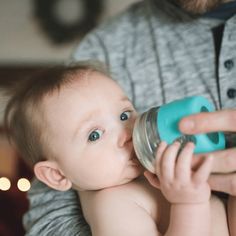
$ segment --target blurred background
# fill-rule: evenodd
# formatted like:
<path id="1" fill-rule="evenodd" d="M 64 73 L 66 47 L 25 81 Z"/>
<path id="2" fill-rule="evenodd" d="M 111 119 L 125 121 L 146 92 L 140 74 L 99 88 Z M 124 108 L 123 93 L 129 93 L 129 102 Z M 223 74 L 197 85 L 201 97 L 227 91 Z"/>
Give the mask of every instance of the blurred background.
<path id="1" fill-rule="evenodd" d="M 0 236 L 19 236 L 24 235 L 24 230 L 22 224 L 22 216 L 28 207 L 27 192 L 30 188 L 30 182 L 34 175 L 22 161 L 16 150 L 7 142 L 6 131 L 3 124 L 3 115 L 6 104 L 9 98 L 8 91 L 16 84 L 31 74 L 36 72 L 46 65 L 62 63 L 68 59 L 76 46 L 87 32 L 88 32 L 103 21 L 108 19 L 118 13 L 137 0 L 19 0 L 0 0 L 0 210 Z"/>

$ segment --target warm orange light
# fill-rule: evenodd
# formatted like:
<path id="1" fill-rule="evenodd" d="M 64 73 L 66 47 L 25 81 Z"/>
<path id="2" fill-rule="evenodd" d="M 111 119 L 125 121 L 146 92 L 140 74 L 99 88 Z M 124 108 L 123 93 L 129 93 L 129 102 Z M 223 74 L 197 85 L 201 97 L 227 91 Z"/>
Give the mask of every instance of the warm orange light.
<path id="1" fill-rule="evenodd" d="M 24 178 L 20 178 L 17 183 L 17 186 L 20 191 L 25 192 L 29 190 L 31 186 L 30 181 L 28 179 Z"/>
<path id="2" fill-rule="evenodd" d="M 0 180 L 0 190 L 5 191 L 9 190 L 11 186 L 11 183 L 9 179 L 5 177 L 1 177 Z"/>

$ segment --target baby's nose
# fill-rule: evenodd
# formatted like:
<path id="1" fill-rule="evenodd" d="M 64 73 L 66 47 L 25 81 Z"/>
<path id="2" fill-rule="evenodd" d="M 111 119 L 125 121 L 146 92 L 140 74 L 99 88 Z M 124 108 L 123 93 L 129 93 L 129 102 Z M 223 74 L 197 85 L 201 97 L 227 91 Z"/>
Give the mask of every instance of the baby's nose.
<path id="1" fill-rule="evenodd" d="M 132 132 L 130 128 L 126 128 L 122 130 L 119 136 L 118 142 L 118 146 L 121 147 L 122 147 L 131 142 L 132 142 Z"/>

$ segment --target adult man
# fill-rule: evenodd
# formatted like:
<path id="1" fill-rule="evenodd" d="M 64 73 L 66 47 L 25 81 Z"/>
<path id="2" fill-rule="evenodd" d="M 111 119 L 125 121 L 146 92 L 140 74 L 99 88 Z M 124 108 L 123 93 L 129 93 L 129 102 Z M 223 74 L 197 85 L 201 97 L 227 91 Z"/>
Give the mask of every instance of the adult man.
<path id="1" fill-rule="evenodd" d="M 138 111 L 142 112 L 148 108 L 190 95 L 202 95 L 211 100 L 218 109 L 235 108 L 236 86 L 236 81 L 232 79 L 236 76 L 234 65 L 236 42 L 235 38 L 236 16 L 236 2 L 224 0 L 146 0 L 132 6 L 124 13 L 109 22 L 102 25 L 87 36 L 80 44 L 73 56 L 73 60 L 96 58 L 105 62 L 109 67 L 113 76 L 123 87 L 134 103 Z M 89 229 L 85 222 L 77 205 L 76 196 L 72 191 L 66 193 L 55 192 L 36 182 L 29 194 L 31 208 L 25 217 L 24 223 L 29 235 L 90 235 Z M 220 175 L 212 175 L 210 182 L 213 189 L 233 193 L 231 186 L 227 186 Z M 236 164 L 231 155 L 227 157 L 234 164 L 227 164 L 226 160 L 223 171 L 217 154 L 216 159 L 212 172 L 228 172 L 236 169 Z M 217 124 L 211 129 L 217 129 Z M 220 118 L 225 116 L 220 113 Z M 231 180 L 233 175 L 229 175 Z"/>

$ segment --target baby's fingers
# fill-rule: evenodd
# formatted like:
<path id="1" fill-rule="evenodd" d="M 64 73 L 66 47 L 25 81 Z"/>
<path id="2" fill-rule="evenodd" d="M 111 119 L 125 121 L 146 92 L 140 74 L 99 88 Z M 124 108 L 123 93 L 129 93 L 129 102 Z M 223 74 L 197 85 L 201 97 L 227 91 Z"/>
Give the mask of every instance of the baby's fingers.
<path id="1" fill-rule="evenodd" d="M 145 170 L 144 175 L 150 184 L 154 187 L 159 189 L 160 187 L 160 182 L 158 178 L 155 174 L 154 174 L 150 172 L 146 171 Z"/>
<path id="2" fill-rule="evenodd" d="M 164 151 L 166 150 L 167 144 L 166 142 L 162 141 L 158 147 L 156 154 L 155 163 L 155 172 L 158 176 L 159 175 L 161 170 L 160 171 L 161 159 L 162 161 Z"/>
<path id="3" fill-rule="evenodd" d="M 199 184 L 203 182 L 206 182 L 208 179 L 211 172 L 213 161 L 213 156 L 211 155 L 206 157 L 205 157 L 203 161 L 194 174 L 193 177 L 195 183 Z"/>
<path id="4" fill-rule="evenodd" d="M 165 181 L 169 182 L 174 180 L 175 174 L 175 169 L 176 161 L 178 153 L 180 147 L 180 143 L 178 142 L 174 142 L 174 143 L 167 147 L 165 151 L 161 160 L 160 167 L 161 174 L 160 176 L 161 180 L 162 178 L 166 180 Z"/>
<path id="5" fill-rule="evenodd" d="M 192 143 L 187 143 L 181 151 L 177 159 L 176 170 L 176 178 L 180 180 L 187 181 L 191 178 L 191 164 L 193 156 L 193 153 L 195 145 Z"/>

